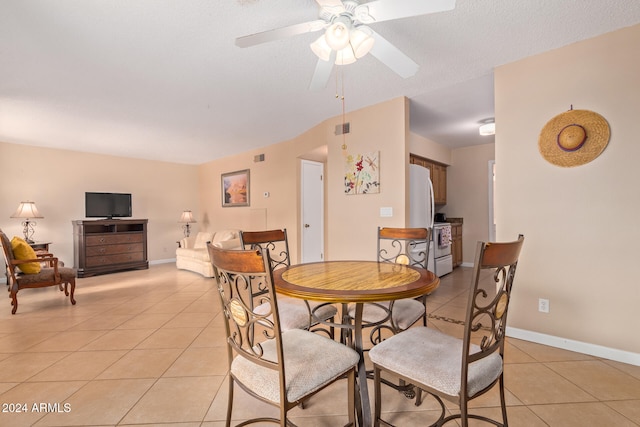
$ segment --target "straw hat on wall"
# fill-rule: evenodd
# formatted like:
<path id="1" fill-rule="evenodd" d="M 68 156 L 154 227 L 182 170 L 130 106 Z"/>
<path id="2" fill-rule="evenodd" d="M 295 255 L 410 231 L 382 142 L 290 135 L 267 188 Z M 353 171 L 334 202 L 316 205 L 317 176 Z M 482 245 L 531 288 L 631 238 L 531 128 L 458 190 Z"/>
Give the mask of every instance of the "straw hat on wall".
<path id="1" fill-rule="evenodd" d="M 593 160 L 601 154 L 608 144 L 610 136 L 610 129 L 608 123 L 600 114 L 587 110 L 575 110 L 571 109 L 552 118 L 543 128 L 539 137 L 539 151 L 546 160 L 555 165 L 563 167 L 571 167 L 585 164 Z"/>

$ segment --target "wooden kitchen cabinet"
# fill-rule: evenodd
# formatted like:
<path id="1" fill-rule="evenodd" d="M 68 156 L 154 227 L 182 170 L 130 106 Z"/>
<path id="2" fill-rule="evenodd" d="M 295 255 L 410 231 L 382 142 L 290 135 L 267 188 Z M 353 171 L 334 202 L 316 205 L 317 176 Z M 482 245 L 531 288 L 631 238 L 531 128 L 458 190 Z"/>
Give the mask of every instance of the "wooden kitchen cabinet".
<path id="1" fill-rule="evenodd" d="M 446 166 L 437 163 L 433 163 L 432 171 L 431 175 L 434 188 L 434 200 L 435 204 L 446 204 L 447 200 L 447 183 Z"/>
<path id="2" fill-rule="evenodd" d="M 430 170 L 430 176 L 434 190 L 434 203 L 437 205 L 444 205 L 447 201 L 447 166 L 443 164 L 412 154 L 410 156 L 410 163 L 419 165 Z"/>
<path id="3" fill-rule="evenodd" d="M 455 268 L 463 263 L 463 256 L 462 233 L 462 223 L 451 223 L 451 227 L 452 241 L 451 245 L 452 259 L 453 268 Z"/>

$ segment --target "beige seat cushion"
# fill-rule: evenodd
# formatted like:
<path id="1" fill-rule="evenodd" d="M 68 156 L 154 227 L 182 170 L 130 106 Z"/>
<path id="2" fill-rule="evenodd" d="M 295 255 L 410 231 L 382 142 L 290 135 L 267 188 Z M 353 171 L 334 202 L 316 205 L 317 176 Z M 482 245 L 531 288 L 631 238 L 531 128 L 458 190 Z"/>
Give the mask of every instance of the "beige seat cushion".
<path id="1" fill-rule="evenodd" d="M 391 371 L 428 386 L 445 394 L 454 397 L 459 396 L 461 385 L 462 340 L 453 337 L 431 328 L 425 327 L 414 327 L 395 335 L 376 345 L 369 352 L 369 356 L 372 362 Z M 485 388 L 498 378 L 502 371 L 502 358 L 497 352 L 490 356 L 470 364 L 468 375 L 468 394 L 472 396 Z M 470 353 L 478 352 L 480 348 L 476 345 L 471 345 Z"/>
<path id="2" fill-rule="evenodd" d="M 280 324 L 283 331 L 294 329 L 307 329 L 313 325 L 309 325 L 310 320 L 309 311 L 304 301 L 300 299 L 284 296 L 278 296 L 277 300 L 280 317 Z M 337 308 L 333 305 L 324 305 L 316 311 L 315 316 L 322 320 L 327 320 L 337 315 Z M 258 314 L 264 315 L 268 314 L 271 310 L 269 302 L 256 307 L 254 311 Z M 309 304 L 312 309 L 321 303 L 309 301 Z"/>
<path id="3" fill-rule="evenodd" d="M 54 281 L 54 268 L 42 268 L 39 273 L 31 274 L 22 274 L 17 277 L 18 284 L 22 286 L 33 283 L 52 282 Z M 68 282 L 72 280 L 76 277 L 75 271 L 71 268 L 58 268 L 58 272 L 61 278 L 62 283 Z"/>
<path id="4" fill-rule="evenodd" d="M 235 230 L 219 230 L 221 231 L 217 231 L 213 237 L 212 243 L 217 243 L 239 238 L 239 233 Z"/>
<path id="5" fill-rule="evenodd" d="M 426 315 L 425 307 L 420 301 L 412 299 L 402 299 L 394 302 L 393 309 L 393 318 L 394 324 L 403 330 L 408 328 L 416 322 L 423 316 Z M 363 324 L 381 322 L 388 314 L 389 301 L 384 302 L 370 303 L 364 304 L 363 309 Z M 349 316 L 354 319 L 355 313 L 355 306 L 351 305 L 349 308 Z"/>
<path id="6" fill-rule="evenodd" d="M 196 236 L 196 237 L 193 248 L 196 249 L 206 249 L 206 247 L 207 243 L 213 240 L 213 233 L 207 232 L 198 232 Z"/>
<path id="7" fill-rule="evenodd" d="M 196 249 L 190 249 L 176 248 L 176 256 L 198 260 L 204 262 L 209 262 L 210 258 L 209 259 L 208 249 L 204 248 Z"/>
<path id="8" fill-rule="evenodd" d="M 285 361 L 285 373 L 286 393 L 288 401 L 294 402 L 326 385 L 334 379 L 355 367 L 359 360 L 359 356 L 355 351 L 348 347 L 318 334 L 298 329 L 282 332 L 283 349 Z M 261 366 L 241 356 L 236 356 L 231 365 L 231 374 L 241 383 L 263 398 L 277 404 L 280 400 L 279 376 L 278 371 Z M 266 360 L 276 361 L 276 340 L 267 340 L 263 346 Z"/>

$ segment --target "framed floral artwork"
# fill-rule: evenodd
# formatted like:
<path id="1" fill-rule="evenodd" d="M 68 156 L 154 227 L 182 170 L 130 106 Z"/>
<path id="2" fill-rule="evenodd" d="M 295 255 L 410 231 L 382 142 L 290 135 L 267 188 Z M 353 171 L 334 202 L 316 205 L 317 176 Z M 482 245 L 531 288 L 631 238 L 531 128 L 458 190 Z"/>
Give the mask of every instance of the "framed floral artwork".
<path id="1" fill-rule="evenodd" d="M 345 179 L 344 181 L 346 194 L 371 194 L 380 192 L 379 171 L 379 151 L 361 154 L 347 155 L 345 165 Z"/>
<path id="2" fill-rule="evenodd" d="M 243 170 L 221 174 L 222 192 L 222 207 L 250 206 L 250 169 Z"/>

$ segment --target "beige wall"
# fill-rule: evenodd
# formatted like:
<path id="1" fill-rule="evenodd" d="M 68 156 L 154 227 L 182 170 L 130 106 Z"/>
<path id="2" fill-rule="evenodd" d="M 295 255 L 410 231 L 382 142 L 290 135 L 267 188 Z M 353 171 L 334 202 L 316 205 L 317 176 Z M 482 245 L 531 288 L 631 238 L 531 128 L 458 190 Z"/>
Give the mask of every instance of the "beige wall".
<path id="1" fill-rule="evenodd" d="M 449 148 L 439 144 L 431 140 L 416 134 L 410 132 L 409 139 L 409 147 L 410 153 L 436 161 L 450 166 L 452 162 L 452 152 Z"/>
<path id="2" fill-rule="evenodd" d="M 298 205 L 300 165 L 300 159 L 323 160 L 322 147 L 326 145 L 325 126 L 321 124 L 294 139 L 237 155 L 209 162 L 199 166 L 200 210 L 197 215 L 207 229 L 212 231 L 230 228 L 246 230 L 281 229 L 286 227 L 288 235 L 293 263 L 298 261 Z M 222 207 L 221 173 L 250 169 L 250 207 Z M 265 160 L 261 162 L 254 162 L 254 157 L 259 154 L 264 154 Z M 269 192 L 269 197 L 264 197 L 265 192 Z"/>
<path id="3" fill-rule="evenodd" d="M 637 164 L 640 157 L 639 135 L 640 87 L 637 80 L 640 75 L 640 24 L 500 67 L 495 71 L 496 119 L 499 131 L 496 135 L 496 207 L 498 239 L 512 239 L 522 232 L 526 239 L 516 279 L 509 324 L 513 327 L 563 339 L 635 353 L 635 363 L 640 363 L 640 340 L 634 330 L 638 322 L 640 291 L 638 284 L 638 245 L 640 230 L 638 225 L 640 169 Z M 610 144 L 599 158 L 583 166 L 568 168 L 555 167 L 540 156 L 537 145 L 539 132 L 551 118 L 571 107 L 596 111 L 607 119 L 611 128 Z M 537 311 L 538 297 L 550 300 L 550 313 L 542 314 Z"/>
<path id="4" fill-rule="evenodd" d="M 476 245 L 478 241 L 487 241 L 489 237 L 489 183 L 488 167 L 489 161 L 495 159 L 494 143 L 455 149 L 451 153 L 451 164 L 447 169 L 447 204 L 440 210 L 446 213 L 448 217 L 463 217 L 463 262 L 467 265 L 473 265 L 475 254 Z"/>
<path id="5" fill-rule="evenodd" d="M 342 138 L 332 136 L 329 142 L 327 206 L 328 210 L 329 248 L 330 259 L 376 259 L 377 226 L 405 226 L 407 222 L 406 197 L 409 152 L 408 151 L 408 134 L 409 106 L 407 98 L 397 98 L 393 100 L 347 114 L 347 119 L 351 124 L 351 132 L 346 138 L 347 152 L 342 151 Z M 366 152 L 379 151 L 380 179 L 380 193 L 374 194 L 348 195 L 344 193 L 345 154 L 368 153 Z M 380 207 L 390 207 L 393 211 L 393 217 L 380 217 Z"/>
<path id="6" fill-rule="evenodd" d="M 398 98 L 349 113 L 344 117 L 350 124 L 350 133 L 344 138 L 335 135 L 335 126 L 342 122 L 341 115 L 327 120 L 294 139 L 238 155 L 209 162 L 199 167 L 201 212 L 197 214 L 202 223 L 211 230 L 226 228 L 256 229 L 287 228 L 293 263 L 299 258 L 298 238 L 300 226 L 298 198 L 299 193 L 300 159 L 325 160 L 326 259 L 375 259 L 375 249 L 362 251 L 362 248 L 375 248 L 376 226 L 403 226 L 405 222 L 405 197 L 407 152 L 408 102 L 407 98 Z M 380 194 L 344 195 L 344 154 L 342 148 L 343 140 L 347 146 L 347 152 L 351 154 L 374 151 L 380 151 L 381 190 Z M 251 183 L 251 207 L 221 208 L 220 173 L 250 169 Z M 379 218 L 380 207 L 393 207 L 393 218 Z M 265 162 L 253 163 L 255 154 L 265 154 Z M 263 198 L 264 191 L 270 192 L 270 197 Z"/>
<path id="7" fill-rule="evenodd" d="M 33 200 L 44 218 L 37 220 L 35 240 L 54 242 L 50 249 L 70 267 L 73 263 L 73 234 L 71 221 L 85 218 L 84 195 L 85 191 L 132 193 L 133 218 L 149 218 L 148 253 L 150 262 L 175 258 L 176 241 L 182 237 L 181 227 L 177 222 L 183 209 L 197 209 L 197 193 L 198 181 L 197 168 L 193 166 L 154 161 L 109 156 L 4 143 L 0 142 L 0 167 L 4 177 L 0 182 L 0 227 L 10 238 L 15 235 L 22 236 L 22 227 L 18 219 L 9 218 L 22 200 Z"/>

